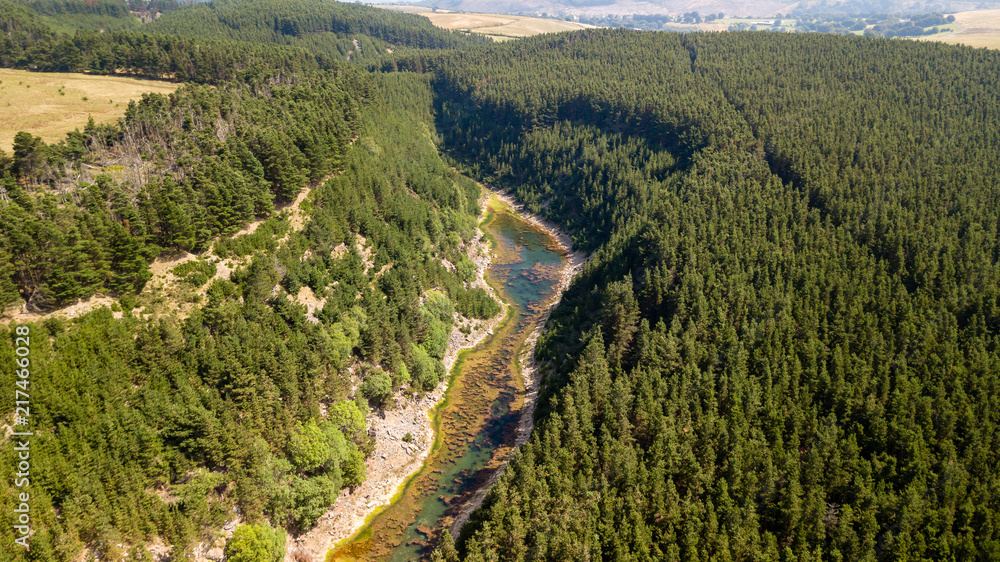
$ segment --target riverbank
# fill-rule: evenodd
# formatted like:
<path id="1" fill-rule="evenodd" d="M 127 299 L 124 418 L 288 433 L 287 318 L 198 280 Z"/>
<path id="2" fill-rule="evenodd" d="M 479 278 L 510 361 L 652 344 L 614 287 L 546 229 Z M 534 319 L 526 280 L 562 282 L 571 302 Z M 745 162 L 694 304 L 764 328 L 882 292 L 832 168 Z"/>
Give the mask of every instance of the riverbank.
<path id="1" fill-rule="evenodd" d="M 400 391 L 394 396 L 396 407 L 370 414 L 368 419 L 369 429 L 376 428 L 375 449 L 366 462 L 367 479 L 353 491 L 343 490 L 334 505 L 309 532 L 295 538 L 289 537 L 286 550 L 286 562 L 325 560 L 328 551 L 358 533 L 371 520 L 394 501 L 409 480 L 417 474 L 433 448 L 435 437 L 431 414 L 442 401 L 448 389 L 449 376 L 432 391 L 421 395 Z M 472 283 L 473 287 L 483 287 L 501 306 L 501 312 L 488 321 L 468 320 L 456 314 L 443 361 L 446 373 L 450 373 L 461 351 L 473 348 L 485 341 L 508 315 L 508 307 L 486 281 L 485 274 L 492 261 L 492 248 L 480 227 L 487 216 L 489 195 L 485 195 L 480 204 L 481 212 L 476 233 L 466 253 L 476 266 L 476 277 Z M 473 327 L 467 335 L 459 329 L 464 323 Z M 407 434 L 411 435 L 412 443 L 401 440 Z"/>
<path id="2" fill-rule="evenodd" d="M 561 301 L 563 295 L 576 275 L 581 271 L 586 260 L 585 254 L 573 250 L 572 240 L 554 224 L 530 212 L 508 193 L 487 188 L 491 196 L 509 207 L 513 213 L 554 240 L 567 260 L 559 272 L 558 282 L 553 297 L 544 304 L 544 312 L 520 348 L 518 355 L 518 368 L 524 383 L 524 401 L 513 448 L 511 453 L 525 444 L 533 429 L 534 411 L 536 406 L 541 377 L 534 353 L 536 343 L 549 319 L 551 312 Z M 487 494 L 509 463 L 511 455 L 509 453 L 499 469 L 495 470 L 486 483 L 475 494 L 472 499 L 459 513 L 450 527 L 451 534 L 456 537 L 472 513 L 481 505 Z"/>
<path id="3" fill-rule="evenodd" d="M 370 462 L 380 475 L 368 474 L 378 488 L 374 497 L 356 493 L 342 496 L 342 501 L 359 495 L 349 519 L 342 515 L 345 505 L 334 506 L 330 524 L 317 527 L 321 544 L 340 544 L 329 556 L 334 560 L 407 560 L 436 543 L 438 530 L 466 520 L 506 465 L 513 450 L 525 442 L 530 434 L 539 380 L 533 357 L 534 346 L 552 310 L 583 263 L 582 254 L 572 252 L 570 240 L 551 224 L 528 213 L 508 195 L 485 189 L 487 195 L 476 239 L 477 286 L 485 287 L 494 298 L 501 294 L 510 301 L 499 316 L 467 336 L 453 329 L 445 358 L 450 380 L 433 392 L 399 416 L 406 423 L 420 423 L 419 434 L 410 430 L 415 446 L 403 466 L 392 470 L 386 483 L 386 464 L 396 467 L 390 458 L 382 459 L 378 446 Z M 377 440 L 398 451 L 403 429 L 388 419 L 372 421 L 379 428 Z M 314 547 L 305 552 L 300 542 L 301 559 L 316 559 Z M 482 250 L 488 236 L 493 248 Z"/>

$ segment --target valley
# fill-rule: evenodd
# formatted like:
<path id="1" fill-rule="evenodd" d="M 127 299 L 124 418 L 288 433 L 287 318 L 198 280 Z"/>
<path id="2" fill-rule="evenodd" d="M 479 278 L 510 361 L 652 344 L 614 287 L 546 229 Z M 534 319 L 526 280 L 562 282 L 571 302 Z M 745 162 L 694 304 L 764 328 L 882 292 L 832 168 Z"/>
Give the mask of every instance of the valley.
<path id="1" fill-rule="evenodd" d="M 578 256 L 569 261 L 568 248 L 562 246 L 549 234 L 514 214 L 510 205 L 491 195 L 482 227 L 491 243 L 493 258 L 490 262 L 486 278 L 506 302 L 504 322 L 491 326 L 488 337 L 472 351 L 462 352 L 454 365 L 442 402 L 433 413 L 435 443 L 425 464 L 388 507 L 376 515 L 359 534 L 331 552 L 327 559 L 335 562 L 353 560 L 407 560 L 427 554 L 445 528 L 457 534 L 456 519 L 465 520 L 477 495 L 480 499 L 515 448 L 524 442 L 529 434 L 538 382 L 530 368 L 531 346 L 550 309 L 555 306 L 573 271 L 579 267 Z"/>
<path id="2" fill-rule="evenodd" d="M 989 13 L 858 14 L 856 3 L 782 5 L 782 18 L 649 13 L 628 20 L 610 12 L 590 24 L 560 19 L 305 0 L 14 0 L 0 3 L 0 89 L 12 145 L 0 152 L 0 341 L 0 385 L 14 399 L 0 405 L 7 446 L 0 446 L 0 559 L 16 562 L 211 562 L 619 560 L 991 560 L 1000 557 L 1000 394 L 1000 160 L 1000 50 L 908 38 L 990 41 Z M 674 25 L 747 29 L 720 33 L 663 33 Z M 30 483 L 12 479 L 29 462 Z M 581 18 L 600 6 L 577 6 Z"/>

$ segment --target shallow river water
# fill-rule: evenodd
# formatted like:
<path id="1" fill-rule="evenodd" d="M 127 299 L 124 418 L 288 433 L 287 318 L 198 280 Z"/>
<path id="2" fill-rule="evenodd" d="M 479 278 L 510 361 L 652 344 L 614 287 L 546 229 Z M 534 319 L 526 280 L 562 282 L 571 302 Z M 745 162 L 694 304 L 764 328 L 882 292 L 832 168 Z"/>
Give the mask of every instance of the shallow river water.
<path id="1" fill-rule="evenodd" d="M 328 560 L 338 562 L 356 560 L 386 560 L 397 562 L 427 558 L 441 530 L 450 524 L 461 509 L 509 455 L 524 405 L 524 386 L 516 362 L 526 338 L 542 318 L 546 304 L 554 295 L 566 256 L 551 237 L 510 212 L 498 211 L 481 228 L 494 240 L 494 258 L 487 271 L 487 279 L 511 307 L 509 318 L 480 346 L 461 355 L 452 370 L 450 384 L 435 419 L 436 443 L 425 464 L 390 507 L 380 513 L 350 542 L 330 552 Z"/>

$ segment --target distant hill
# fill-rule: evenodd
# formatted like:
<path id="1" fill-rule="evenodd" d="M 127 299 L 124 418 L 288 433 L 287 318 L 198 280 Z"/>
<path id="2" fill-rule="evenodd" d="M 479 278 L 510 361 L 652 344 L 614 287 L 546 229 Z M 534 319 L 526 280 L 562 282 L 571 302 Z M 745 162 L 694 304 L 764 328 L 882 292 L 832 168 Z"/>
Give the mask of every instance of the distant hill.
<path id="1" fill-rule="evenodd" d="M 197 37 L 266 43 L 291 44 L 315 34 L 329 33 L 355 35 L 367 35 L 397 46 L 406 46 L 418 48 L 455 48 L 483 42 L 484 39 L 445 31 L 434 26 L 426 19 L 415 15 L 338 2 L 322 2 L 314 0 L 251 0 L 247 1 L 217 0 L 165 14 L 149 27 L 151 31 L 187 37 Z"/>
<path id="2" fill-rule="evenodd" d="M 537 15 L 577 16 L 581 15 L 678 14 L 697 12 L 703 14 L 723 13 L 730 16 L 764 16 L 776 14 L 803 13 L 840 13 L 851 14 L 872 12 L 913 13 L 936 11 L 956 12 L 1000 7 L 1000 2 L 989 0 L 977 2 L 940 0 L 911 2 L 902 0 L 875 0 L 871 1 L 851 0 L 838 1 L 816 0 L 801 2 L 791 2 L 779 0 L 753 0 L 737 2 L 722 0 L 662 0 L 640 1 L 621 0 L 612 2 L 601 0 L 444 0 L 433 3 L 438 8 L 475 12 L 518 13 Z"/>

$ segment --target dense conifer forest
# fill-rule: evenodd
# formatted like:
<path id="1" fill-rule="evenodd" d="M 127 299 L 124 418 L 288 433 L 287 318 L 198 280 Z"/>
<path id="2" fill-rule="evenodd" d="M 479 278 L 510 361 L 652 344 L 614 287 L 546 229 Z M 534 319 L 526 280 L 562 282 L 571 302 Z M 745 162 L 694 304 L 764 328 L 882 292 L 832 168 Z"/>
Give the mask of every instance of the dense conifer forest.
<path id="1" fill-rule="evenodd" d="M 458 551 L 468 560 L 572 559 L 987 560 L 1000 556 L 997 528 L 998 374 L 1000 370 L 1000 239 L 998 233 L 1000 162 L 992 153 L 1000 130 L 1000 57 L 998 53 L 884 40 L 743 33 L 696 35 L 595 31 L 533 39 L 445 58 L 436 69 L 440 127 L 457 156 L 478 176 L 514 189 L 520 198 L 565 228 L 594 256 L 558 310 L 537 354 L 549 366 L 538 428 L 460 537 Z"/>
<path id="2" fill-rule="evenodd" d="M 991 560 L 1000 557 L 1000 158 L 1000 54 L 971 48 L 876 38 L 749 32 L 687 35 L 594 29 L 498 44 L 434 28 L 423 18 L 366 7 L 308 0 L 224 0 L 198 4 L 47 1 L 0 3 L 0 65 L 33 70 L 128 74 L 186 82 L 174 95 L 147 95 L 110 126 L 91 123 L 54 144 L 20 132 L 10 154 L 0 154 L 0 303 L 43 313 L 100 293 L 116 304 L 73 320 L 48 319 L 32 325 L 33 530 L 30 552 L 13 543 L 14 486 L 0 488 L 0 552 L 9 560 L 151 559 L 144 546 L 162 540 L 181 561 L 237 513 L 245 524 L 230 543 L 231 557 L 309 529 L 345 489 L 363 481 L 372 442 L 364 423 L 371 408 L 391 408 L 392 389 L 432 390 L 444 375 L 441 361 L 453 318 L 492 318 L 500 308 L 483 290 L 470 288 L 474 267 L 465 254 L 475 230 L 480 190 L 471 177 L 511 190 L 527 207 L 561 226 L 591 258 L 554 313 L 536 351 L 543 375 L 535 431 L 457 538 L 444 534 L 437 560 Z M 216 261 L 190 261 L 174 271 L 199 292 L 184 313 L 143 314 L 157 303 L 150 264 L 185 252 L 235 261 L 231 275 L 216 278 Z M 152 10 L 162 15 L 135 28 L 55 30 L 46 19 L 79 12 L 107 19 L 145 16 Z M 307 191 L 304 225 L 293 228 L 289 206 Z M 293 299 L 305 288 L 323 301 L 315 313 Z M 16 452 L 3 446 L 0 466 L 14 466 Z M 13 365 L 13 348 L 0 345 L 0 364 Z M 4 369 L 0 386 L 10 389 L 16 375 Z M 0 325 L 0 338 L 13 341 L 13 326 Z"/>

